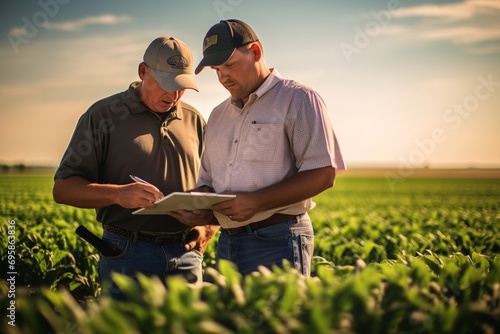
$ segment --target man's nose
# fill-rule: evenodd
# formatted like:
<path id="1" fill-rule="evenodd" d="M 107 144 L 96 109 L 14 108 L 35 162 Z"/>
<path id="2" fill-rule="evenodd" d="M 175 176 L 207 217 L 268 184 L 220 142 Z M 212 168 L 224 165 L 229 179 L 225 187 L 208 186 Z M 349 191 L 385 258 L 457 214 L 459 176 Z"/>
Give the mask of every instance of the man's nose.
<path id="1" fill-rule="evenodd" d="M 170 96 L 174 98 L 174 100 L 177 100 L 179 96 L 179 91 L 167 91 L 167 92 Z"/>
<path id="2" fill-rule="evenodd" d="M 227 72 L 222 70 L 220 70 L 216 73 L 218 74 L 219 81 L 222 82 L 222 83 L 230 78 Z"/>

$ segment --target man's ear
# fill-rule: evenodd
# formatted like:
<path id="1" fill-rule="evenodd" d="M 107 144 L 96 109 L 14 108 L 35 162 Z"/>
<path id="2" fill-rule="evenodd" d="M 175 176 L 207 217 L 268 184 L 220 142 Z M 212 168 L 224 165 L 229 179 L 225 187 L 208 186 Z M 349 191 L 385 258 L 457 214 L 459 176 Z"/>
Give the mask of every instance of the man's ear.
<path id="1" fill-rule="evenodd" d="M 140 79 L 143 80 L 144 80 L 145 75 L 147 71 L 147 65 L 143 62 L 139 64 L 138 69 L 138 74 Z"/>
<path id="2" fill-rule="evenodd" d="M 262 50 L 258 43 L 255 43 L 250 46 L 250 50 L 252 53 L 254 57 L 254 60 L 257 62 L 261 59 L 263 55 Z"/>

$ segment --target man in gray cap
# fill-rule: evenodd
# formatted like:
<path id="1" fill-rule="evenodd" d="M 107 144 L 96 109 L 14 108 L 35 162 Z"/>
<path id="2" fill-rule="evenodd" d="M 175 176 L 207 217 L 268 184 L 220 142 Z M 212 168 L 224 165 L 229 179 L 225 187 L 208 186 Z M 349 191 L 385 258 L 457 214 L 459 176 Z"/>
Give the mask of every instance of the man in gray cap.
<path id="1" fill-rule="evenodd" d="M 233 261 L 244 275 L 250 273 L 262 265 L 269 268 L 275 265 L 280 266 L 285 259 L 304 275 L 309 276 L 314 237 L 311 221 L 307 213 L 315 205 L 311 198 L 333 185 L 336 175 L 345 169 L 343 160 L 327 109 L 321 97 L 310 87 L 292 80 L 283 79 L 276 69 L 268 68 L 264 59 L 263 47 L 252 28 L 240 20 L 223 20 L 210 28 L 203 41 L 203 59 L 197 67 L 195 73 L 208 66 L 215 70 L 219 81 L 229 92 L 231 96 L 212 111 L 206 129 L 206 149 L 203 156 L 198 187 L 210 191 L 235 194 L 236 198 L 213 206 L 214 214 L 222 228 L 217 249 L 217 258 Z M 197 221 L 194 213 L 180 211 L 172 215 L 192 226 L 204 223 L 201 219 Z"/>
<path id="2" fill-rule="evenodd" d="M 192 229 L 168 215 L 132 215 L 133 209 L 154 207 L 154 202 L 171 192 L 189 190 L 195 187 L 204 145 L 204 135 L 205 121 L 194 107 L 180 100 L 186 89 L 198 90 L 193 74 L 193 63 L 191 51 L 183 42 L 173 37 L 159 37 L 153 41 L 145 51 L 144 60 L 138 67 L 138 74 L 141 81 L 132 83 L 127 90 L 96 102 L 81 117 L 55 176 L 53 195 L 56 202 L 82 208 L 96 208 L 97 220 L 103 224 L 103 241 L 113 250 L 113 254 L 101 254 L 100 278 L 113 297 L 124 297 L 110 282 L 111 273 L 116 272 L 133 277 L 138 273 L 158 276 L 163 279 L 169 275 L 181 275 L 190 283 L 201 281 L 203 251 L 215 231 L 209 226 Z M 150 183 L 132 181 L 130 175 L 138 176 Z"/>

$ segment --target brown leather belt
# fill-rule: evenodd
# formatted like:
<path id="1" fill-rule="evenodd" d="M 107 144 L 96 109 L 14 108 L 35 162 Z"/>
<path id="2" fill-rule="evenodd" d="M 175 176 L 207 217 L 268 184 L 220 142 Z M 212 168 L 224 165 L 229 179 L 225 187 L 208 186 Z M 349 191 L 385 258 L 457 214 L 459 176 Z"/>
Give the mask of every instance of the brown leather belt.
<path id="1" fill-rule="evenodd" d="M 241 227 L 231 228 L 225 228 L 224 230 L 230 235 L 235 235 L 243 233 L 251 233 L 252 231 L 279 223 L 295 218 L 298 215 L 290 215 L 277 213 L 273 215 L 266 219 L 246 225 Z"/>
<path id="2" fill-rule="evenodd" d="M 177 242 L 184 242 L 184 232 L 180 232 L 173 234 L 155 234 L 154 232 L 148 233 L 143 233 L 145 232 L 127 230 L 116 226 L 108 224 L 104 224 L 103 227 L 104 230 L 123 236 L 129 239 L 134 239 L 148 242 L 153 244 L 160 245 L 165 245 Z"/>

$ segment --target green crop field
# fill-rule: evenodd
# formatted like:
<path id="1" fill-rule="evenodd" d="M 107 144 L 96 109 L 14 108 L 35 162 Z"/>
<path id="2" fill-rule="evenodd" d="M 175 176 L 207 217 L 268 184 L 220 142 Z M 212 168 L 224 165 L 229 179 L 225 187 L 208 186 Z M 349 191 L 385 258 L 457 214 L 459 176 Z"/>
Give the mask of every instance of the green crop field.
<path id="1" fill-rule="evenodd" d="M 264 270 L 242 278 L 230 263 L 222 263 L 218 272 L 214 268 L 216 238 L 210 244 L 205 255 L 204 271 L 206 282 L 202 286 L 192 287 L 175 278 L 162 282 L 154 278 L 140 277 L 136 282 L 117 274 L 116 282 L 125 291 L 130 301 L 122 302 L 99 297 L 100 288 L 97 277 L 98 253 L 73 233 L 80 223 L 99 235 L 102 229 L 94 220 L 94 212 L 55 204 L 51 198 L 52 175 L 0 175 L 0 276 L 0 306 L 4 313 L 0 325 L 1 333 L 385 333 L 494 333 L 500 329 L 500 179 L 496 177 L 399 177 L 396 182 L 381 175 L 365 176 L 347 173 L 338 178 L 335 187 L 316 197 L 317 206 L 310 212 L 316 232 L 313 277 L 306 279 L 287 266 L 283 269 Z"/>

